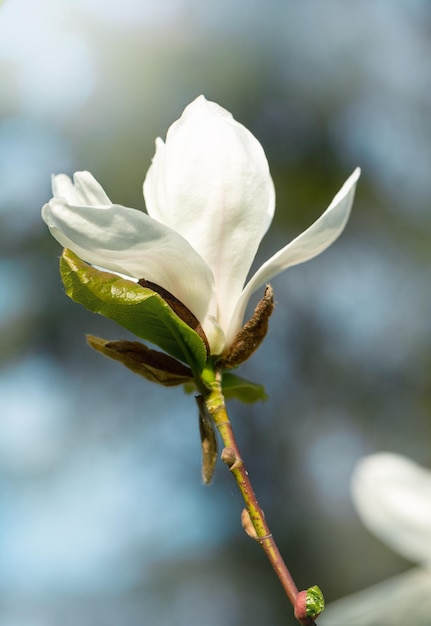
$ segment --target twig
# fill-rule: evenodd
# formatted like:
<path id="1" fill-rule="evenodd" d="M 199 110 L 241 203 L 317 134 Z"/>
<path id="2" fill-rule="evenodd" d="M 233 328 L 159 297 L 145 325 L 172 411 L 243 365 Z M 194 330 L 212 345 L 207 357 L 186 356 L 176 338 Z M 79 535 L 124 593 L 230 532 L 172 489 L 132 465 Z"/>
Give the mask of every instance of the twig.
<path id="1" fill-rule="evenodd" d="M 276 573 L 294 609 L 296 619 L 304 626 L 311 626 L 315 625 L 314 619 L 306 614 L 306 591 L 299 592 L 297 587 L 281 555 L 267 523 L 252 486 L 244 463 L 241 457 L 227 412 L 221 388 L 221 372 L 216 372 L 214 381 L 211 386 L 211 392 L 204 399 L 205 404 L 219 432 L 225 447 L 222 452 L 221 459 L 229 468 L 236 481 L 244 500 L 246 507 L 243 512 L 241 518 L 243 526 L 248 535 L 255 539 L 262 548 Z"/>

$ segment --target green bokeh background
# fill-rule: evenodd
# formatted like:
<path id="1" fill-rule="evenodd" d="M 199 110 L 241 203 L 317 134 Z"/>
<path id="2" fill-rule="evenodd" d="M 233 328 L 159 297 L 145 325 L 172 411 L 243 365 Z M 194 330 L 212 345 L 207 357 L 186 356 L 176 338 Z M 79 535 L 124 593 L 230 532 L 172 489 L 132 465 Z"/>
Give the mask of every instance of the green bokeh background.
<path id="1" fill-rule="evenodd" d="M 240 373 L 265 385 L 271 399 L 249 408 L 232 401 L 230 410 L 239 443 L 272 530 L 300 588 L 318 584 L 330 601 L 409 568 L 409 564 L 386 549 L 362 527 L 349 500 L 349 479 L 359 457 L 380 450 L 397 451 L 430 466 L 431 261 L 431 7 L 426 1 L 386 0 L 357 2 L 305 0 L 168 0 L 157 6 L 149 0 L 119 2 L 48 0 L 5 0 L 0 8 L 0 554 L 1 626 L 135 625 L 241 626 L 294 624 L 290 607 L 262 552 L 243 533 L 239 520 L 242 504 L 225 467 L 219 466 L 212 487 L 201 486 L 197 415 L 193 399 L 178 389 L 160 389 L 86 348 L 85 332 L 113 339 L 130 338 L 120 327 L 79 307 L 65 296 L 57 269 L 60 250 L 40 219 L 40 206 L 50 198 L 50 174 L 89 169 L 115 202 L 143 209 L 142 183 L 154 150 L 154 142 L 200 93 L 224 106 L 256 135 L 266 150 L 277 192 L 277 214 L 256 258 L 257 265 L 310 224 L 325 208 L 357 164 L 363 172 L 350 222 L 340 240 L 320 257 L 273 280 L 277 303 L 267 340 Z"/>

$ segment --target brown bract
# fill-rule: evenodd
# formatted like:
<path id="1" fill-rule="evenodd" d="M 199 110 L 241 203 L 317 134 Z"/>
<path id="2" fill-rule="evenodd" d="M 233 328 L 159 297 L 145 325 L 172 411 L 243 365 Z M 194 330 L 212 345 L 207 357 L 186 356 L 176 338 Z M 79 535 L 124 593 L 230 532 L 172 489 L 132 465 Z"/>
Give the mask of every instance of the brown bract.
<path id="1" fill-rule="evenodd" d="M 115 360 L 119 361 L 135 373 L 139 374 L 148 380 L 167 386 L 173 386 L 183 384 L 193 380 L 192 370 L 172 357 L 163 353 L 151 349 L 139 342 L 123 340 L 113 341 L 106 340 L 91 335 L 87 335 L 87 343 L 95 350 Z"/>
<path id="2" fill-rule="evenodd" d="M 233 368 L 238 366 L 249 358 L 258 347 L 263 340 L 267 332 L 268 328 L 269 318 L 275 306 L 272 287 L 268 284 L 265 289 L 264 295 L 257 305 L 251 318 L 238 333 L 233 343 L 226 353 L 222 355 L 218 363 L 221 369 Z"/>

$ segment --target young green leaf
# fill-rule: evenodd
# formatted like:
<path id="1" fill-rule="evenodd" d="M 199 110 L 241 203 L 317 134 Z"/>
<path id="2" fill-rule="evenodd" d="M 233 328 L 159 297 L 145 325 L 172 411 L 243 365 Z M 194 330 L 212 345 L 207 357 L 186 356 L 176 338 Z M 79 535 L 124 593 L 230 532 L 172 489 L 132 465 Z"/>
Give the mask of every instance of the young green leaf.
<path id="1" fill-rule="evenodd" d="M 226 399 L 238 399 L 244 403 L 248 403 L 250 404 L 259 401 L 267 400 L 267 395 L 263 386 L 249 381 L 230 372 L 223 372 L 222 387 L 223 393 Z"/>
<path id="2" fill-rule="evenodd" d="M 306 615 L 314 619 L 316 617 L 324 610 L 325 604 L 324 598 L 322 592 L 316 584 L 315 586 L 308 588 L 306 594 Z"/>
<path id="3" fill-rule="evenodd" d="M 202 371 L 207 358 L 207 353 L 204 343 L 197 333 L 178 317 L 159 294 L 134 282 L 125 279 L 117 275 L 99 270 L 87 264 L 69 250 L 65 249 L 60 260 L 60 271 L 67 295 L 93 312 L 113 320 L 139 337 L 156 345 L 175 358 L 188 364 L 196 375 Z"/>

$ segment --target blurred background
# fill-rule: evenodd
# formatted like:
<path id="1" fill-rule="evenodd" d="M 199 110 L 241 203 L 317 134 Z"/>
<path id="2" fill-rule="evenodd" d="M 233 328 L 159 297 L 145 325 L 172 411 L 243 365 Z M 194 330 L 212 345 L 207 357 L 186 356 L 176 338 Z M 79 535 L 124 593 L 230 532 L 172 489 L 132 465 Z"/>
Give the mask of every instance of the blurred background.
<path id="1" fill-rule="evenodd" d="M 352 216 L 344 235 L 323 255 L 273 280 L 277 303 L 267 339 L 240 374 L 265 385 L 270 399 L 249 408 L 232 401 L 230 411 L 242 452 L 274 535 L 300 588 L 319 583 L 329 602 L 411 567 L 363 529 L 349 499 L 349 475 L 360 456 L 382 449 L 402 453 L 430 467 L 431 263 L 431 4 L 425 0 L 378 0 L 359 2 L 304 0 L 121 0 L 3 0 L 0 7 L 0 626 L 112 626 L 162 625 L 284 626 L 295 623 L 290 606 L 262 553 L 240 527 L 241 500 L 226 468 L 220 464 L 211 487 L 201 485 L 199 440 L 195 402 L 180 389 L 158 388 L 92 351 L 85 344 L 85 332 L 112 339 L 129 338 L 125 330 L 75 304 L 65 296 L 58 272 L 60 248 L 40 219 L 40 207 L 51 197 L 50 174 L 89 169 L 116 203 L 143 209 L 142 183 L 154 151 L 154 143 L 199 93 L 221 104 L 256 135 L 266 151 L 277 191 L 277 213 L 255 261 L 260 263 L 317 219 L 357 164 L 363 169 Z"/>

